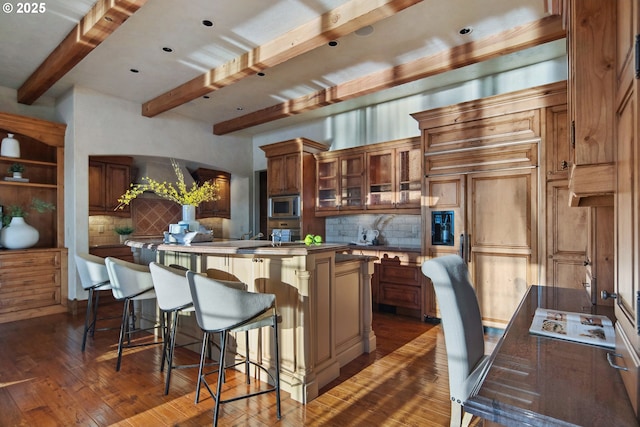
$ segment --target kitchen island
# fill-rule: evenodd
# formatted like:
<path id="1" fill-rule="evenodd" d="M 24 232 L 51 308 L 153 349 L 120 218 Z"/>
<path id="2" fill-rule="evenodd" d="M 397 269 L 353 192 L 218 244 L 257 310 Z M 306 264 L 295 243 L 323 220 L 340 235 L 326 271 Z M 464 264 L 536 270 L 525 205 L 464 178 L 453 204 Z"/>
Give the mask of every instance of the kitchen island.
<path id="1" fill-rule="evenodd" d="M 281 385 L 297 401 L 306 403 L 318 396 L 318 390 L 339 376 L 340 368 L 361 354 L 375 351 L 376 338 L 371 326 L 372 305 L 371 283 L 374 257 L 340 254 L 347 245 L 332 244 L 306 245 L 302 243 L 284 243 L 280 246 L 272 246 L 271 242 L 250 240 L 212 241 L 188 245 L 166 244 L 158 240 L 133 239 L 125 243 L 132 247 L 137 259 L 143 263 L 154 260 L 166 265 L 177 264 L 219 279 L 238 280 L 247 284 L 249 291 L 275 294 L 279 313 L 282 318 L 280 325 Z M 260 357 L 270 365 L 273 352 L 270 345 L 271 335 L 264 331 L 262 335 L 252 334 L 250 347 L 252 357 Z M 198 336 L 198 329 L 194 317 L 182 323 L 190 325 L 192 335 Z M 235 344 L 242 355 L 244 351 L 244 340 L 238 340 Z"/>

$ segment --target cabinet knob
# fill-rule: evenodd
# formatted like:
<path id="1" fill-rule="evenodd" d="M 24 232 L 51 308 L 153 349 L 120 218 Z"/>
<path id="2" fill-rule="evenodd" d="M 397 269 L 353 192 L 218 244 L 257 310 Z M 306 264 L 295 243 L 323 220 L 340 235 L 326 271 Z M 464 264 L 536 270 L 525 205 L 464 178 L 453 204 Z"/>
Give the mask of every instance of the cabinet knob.
<path id="1" fill-rule="evenodd" d="M 608 291 L 604 290 L 602 291 L 601 292 L 601 298 L 604 300 L 606 300 L 610 298 L 612 299 L 616 299 L 617 298 L 617 294 L 615 293 L 609 293 Z"/>

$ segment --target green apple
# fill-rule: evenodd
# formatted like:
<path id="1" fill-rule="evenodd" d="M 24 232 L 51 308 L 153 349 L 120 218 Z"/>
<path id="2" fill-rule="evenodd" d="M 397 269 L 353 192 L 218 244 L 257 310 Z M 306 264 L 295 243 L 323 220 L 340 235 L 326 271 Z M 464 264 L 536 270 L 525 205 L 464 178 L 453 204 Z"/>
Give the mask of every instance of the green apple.
<path id="1" fill-rule="evenodd" d="M 308 234 L 305 238 L 304 240 L 305 244 L 309 245 L 313 243 L 314 239 L 314 236 L 310 234 Z"/>
<path id="2" fill-rule="evenodd" d="M 319 244 L 322 243 L 322 237 L 319 235 L 317 235 L 313 237 L 313 241 L 315 244 Z"/>

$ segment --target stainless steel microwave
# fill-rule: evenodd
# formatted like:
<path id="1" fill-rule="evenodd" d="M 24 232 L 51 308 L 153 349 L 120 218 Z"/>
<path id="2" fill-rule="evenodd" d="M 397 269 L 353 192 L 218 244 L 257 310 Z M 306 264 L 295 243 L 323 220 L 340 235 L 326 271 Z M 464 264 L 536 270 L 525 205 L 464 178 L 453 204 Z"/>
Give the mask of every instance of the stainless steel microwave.
<path id="1" fill-rule="evenodd" d="M 288 195 L 286 196 L 276 196 L 269 198 L 268 213 L 269 218 L 298 218 L 300 215 L 300 195 Z"/>

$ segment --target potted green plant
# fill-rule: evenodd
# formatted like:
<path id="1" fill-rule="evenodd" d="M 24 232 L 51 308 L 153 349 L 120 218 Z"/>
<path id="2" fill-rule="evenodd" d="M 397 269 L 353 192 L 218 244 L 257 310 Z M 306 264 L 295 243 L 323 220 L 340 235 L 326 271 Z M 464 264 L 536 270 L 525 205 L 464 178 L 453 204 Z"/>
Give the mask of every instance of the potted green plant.
<path id="1" fill-rule="evenodd" d="M 13 174 L 13 178 L 22 178 L 22 172 L 24 172 L 25 168 L 24 164 L 19 163 L 15 162 L 17 163 L 13 163 L 8 169 L 8 172 Z"/>
<path id="2" fill-rule="evenodd" d="M 114 228 L 115 232 L 119 235 L 120 241 L 120 243 L 124 243 L 134 231 L 134 228 L 130 226 L 126 225 L 124 226 L 118 226 Z"/>

